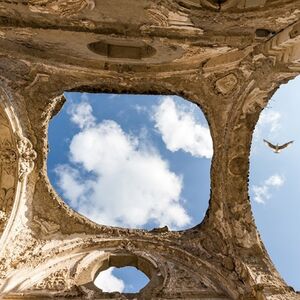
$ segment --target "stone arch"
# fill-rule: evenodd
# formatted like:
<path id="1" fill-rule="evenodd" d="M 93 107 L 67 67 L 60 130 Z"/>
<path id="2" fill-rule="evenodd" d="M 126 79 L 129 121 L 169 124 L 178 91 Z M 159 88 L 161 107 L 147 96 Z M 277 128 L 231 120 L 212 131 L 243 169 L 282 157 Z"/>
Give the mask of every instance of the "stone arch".
<path id="1" fill-rule="evenodd" d="M 34 167 L 34 161 L 36 157 L 36 154 L 30 141 L 23 135 L 18 118 L 13 107 L 10 94 L 7 87 L 1 86 L 0 89 L 0 213 L 2 218 L 0 218 L 0 247 L 3 251 L 9 233 L 16 224 L 15 219 L 25 215 L 22 212 L 23 205 L 22 201 L 26 190 L 27 181 L 27 177 Z"/>
<path id="2" fill-rule="evenodd" d="M 26 282 L 39 267 L 43 270 L 46 261 L 59 259 L 54 273 L 47 274 L 53 285 L 53 294 L 60 292 L 72 297 L 77 290 L 61 289 L 65 273 L 63 261 L 82 254 L 81 250 L 125 248 L 129 251 L 143 251 L 149 255 L 157 250 L 172 274 L 165 295 L 160 295 L 160 299 L 218 298 L 245 299 L 296 299 L 300 298 L 281 279 L 272 265 L 258 235 L 251 213 L 251 208 L 247 199 L 247 165 L 252 132 L 260 112 L 277 85 L 299 73 L 299 0 L 222 0 L 134 1 L 125 1 L 122 5 L 108 5 L 108 1 L 75 0 L 66 2 L 54 0 L 33 1 L 8 1 L 1 3 L 1 57 L 0 61 L 1 77 L 8 82 L 17 98 L 11 100 L 11 104 L 26 109 L 18 116 L 28 118 L 28 122 L 22 124 L 22 130 L 36 138 L 33 142 L 38 155 L 36 162 L 36 173 L 31 174 L 32 192 L 26 195 L 27 205 L 22 205 L 22 198 L 14 207 L 9 220 L 15 221 L 18 230 L 9 230 L 10 243 L 3 254 L 2 238 L 0 248 L 0 290 L 4 291 L 2 283 L 6 284 L 6 291 L 14 293 L 5 299 L 26 297 L 36 299 L 50 295 L 49 290 L 24 289 L 10 289 L 9 284 Z M 51 98 L 73 87 L 98 85 L 100 81 L 107 89 L 139 91 L 143 92 L 152 91 L 174 94 L 184 94 L 202 106 L 208 117 L 216 148 L 212 170 L 214 174 L 210 212 L 204 225 L 184 232 L 150 232 L 98 226 L 75 214 L 60 202 L 46 182 L 43 161 L 47 153 L 45 110 Z M 110 40 L 112 36 L 141 40 L 152 46 L 159 45 L 163 51 L 144 58 L 144 47 L 126 48 L 125 63 L 118 56 L 119 47 Z M 195 293 L 190 283 L 194 281 L 194 286 L 201 287 L 202 278 L 212 269 L 211 279 L 231 297 L 218 295 L 213 291 L 208 295 L 199 291 Z M 206 89 L 210 76 L 223 72 L 227 77 L 215 83 L 221 97 L 201 91 Z M 96 54 L 87 49 L 87 44 L 104 39 L 113 53 Z M 25 214 L 34 216 L 31 223 L 16 214 L 23 208 Z M 235 69 L 245 75 L 238 82 L 230 75 Z M 32 169 L 33 158 L 25 154 L 27 170 Z M 25 141 L 21 149 L 33 149 Z M 175 54 L 171 60 L 167 59 L 169 53 Z M 211 5 L 214 1 L 222 6 Z"/>
<path id="3" fill-rule="evenodd" d="M 146 275 L 150 281 L 139 293 L 140 295 L 144 295 L 148 293 L 156 293 L 163 288 L 163 284 L 166 276 L 166 271 L 163 266 L 159 266 L 152 257 L 141 254 L 138 255 L 135 253 L 119 250 L 111 253 L 102 251 L 93 251 L 81 261 L 79 263 L 76 269 L 76 273 L 77 275 L 75 281 L 77 285 L 84 285 L 93 290 L 95 287 L 93 282 L 99 273 L 111 267 L 116 267 L 120 268 L 130 266 L 135 267 Z"/>
<path id="4" fill-rule="evenodd" d="M 226 278 L 218 271 L 214 265 L 193 256 L 175 247 L 170 251 L 167 247 L 159 243 L 145 239 L 140 239 L 138 243 L 119 239 L 103 240 L 96 238 L 92 239 L 88 238 L 80 241 L 62 241 L 53 249 L 49 248 L 47 257 L 42 264 L 19 269 L 7 278 L 7 284 L 1 287 L 1 295 L 15 295 L 16 298 L 34 294 L 43 297 L 50 294 L 56 297 L 62 297 L 71 291 L 74 297 L 85 297 L 93 295 L 97 299 L 105 295 L 111 299 L 119 299 L 120 293 L 104 293 L 94 286 L 93 281 L 98 272 L 112 266 L 120 267 L 127 266 L 135 266 L 149 277 L 150 281 L 138 294 L 138 299 L 152 299 L 156 297 L 165 296 L 177 298 L 179 294 L 185 299 L 196 295 L 216 299 L 235 299 L 237 292 L 234 288 L 234 283 L 231 278 Z M 123 294 L 124 299 L 133 299 L 125 294 Z M 184 262 L 179 267 L 178 262 Z M 56 251 L 57 257 L 52 256 Z M 193 263 L 193 267 L 188 266 Z"/>
<path id="5" fill-rule="evenodd" d="M 16 140 L 8 117 L 5 111 L 3 103 L 0 103 L 0 231 L 2 235 L 12 211 L 16 190 L 17 186 L 18 162 L 19 155 L 18 154 Z"/>

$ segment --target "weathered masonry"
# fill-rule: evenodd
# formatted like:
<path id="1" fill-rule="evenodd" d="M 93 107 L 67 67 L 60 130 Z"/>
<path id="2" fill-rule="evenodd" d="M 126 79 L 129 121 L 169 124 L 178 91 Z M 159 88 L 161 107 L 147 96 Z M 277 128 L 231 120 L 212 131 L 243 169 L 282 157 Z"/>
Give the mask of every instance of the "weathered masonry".
<path id="1" fill-rule="evenodd" d="M 178 299 L 291 300 L 300 298 L 281 278 L 271 262 L 261 241 L 254 223 L 248 195 L 248 183 L 249 156 L 252 133 L 260 113 L 278 87 L 300 73 L 300 0 L 77 0 L 0 0 L 0 294 L 3 299 L 104 299 Z M 211 195 L 209 209 L 203 222 L 190 230 L 175 232 L 160 230 L 151 232 L 98 225 L 72 211 L 57 195 L 49 183 L 46 170 L 47 150 L 47 128 L 52 116 L 58 112 L 64 101 L 62 95 L 64 91 L 74 91 L 155 94 L 177 94 L 197 104 L 204 112 L 210 125 L 214 146 L 214 154 L 211 171 Z M 150 282 L 138 295 L 101 293 L 93 284 L 94 275 L 111 266 L 135 266 L 149 276 Z"/>

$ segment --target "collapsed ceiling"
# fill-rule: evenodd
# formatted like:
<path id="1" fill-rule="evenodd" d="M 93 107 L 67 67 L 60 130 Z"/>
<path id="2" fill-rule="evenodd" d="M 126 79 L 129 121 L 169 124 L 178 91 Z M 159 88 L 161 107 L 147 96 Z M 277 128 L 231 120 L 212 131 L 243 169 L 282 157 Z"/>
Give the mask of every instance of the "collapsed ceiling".
<path id="1" fill-rule="evenodd" d="M 249 156 L 252 134 L 260 113 L 278 87 L 300 73 L 300 0 L 294 0 L 34 0 L 0 0 L 0 243 L 0 295 L 5 299 L 134 299 L 188 299 L 291 300 L 300 298 L 282 279 L 274 267 L 260 239 L 253 218 L 248 193 Z M 64 91 L 101 92 L 180 95 L 195 103 L 203 110 L 210 126 L 214 147 L 211 174 L 211 197 L 208 211 L 202 224 L 185 231 L 173 232 L 164 228 L 150 231 L 110 227 L 96 224 L 75 212 L 56 194 L 48 180 L 46 166 L 48 148 L 47 135 L 48 125 L 54 115 L 58 113 L 65 100 L 62 95 Z M 92 284 L 97 272 L 112 267 L 135 266 L 150 278 L 149 284 L 136 295 L 113 293 L 103 293 Z"/>

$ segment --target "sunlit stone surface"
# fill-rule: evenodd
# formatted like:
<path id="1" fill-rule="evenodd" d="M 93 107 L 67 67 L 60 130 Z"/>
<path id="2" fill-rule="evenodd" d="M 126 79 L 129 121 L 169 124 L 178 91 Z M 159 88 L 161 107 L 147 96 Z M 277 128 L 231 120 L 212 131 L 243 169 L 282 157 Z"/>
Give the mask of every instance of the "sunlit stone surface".
<path id="1" fill-rule="evenodd" d="M 133 299 L 130 295 L 116 293 L 106 294 L 97 289 L 93 282 L 97 272 L 112 267 L 135 267 L 147 275 L 150 281 L 136 298 L 142 299 L 185 299 L 290 300 L 299 299 L 299 295 L 285 283 L 273 265 L 261 240 L 253 219 L 248 190 L 249 157 L 253 131 L 263 108 L 279 86 L 300 73 L 300 0 L 229 0 L 225 1 L 205 0 L 126 1 L 114 0 L 46 0 L 10 1 L 0 3 L 0 67 L 1 71 L 0 156 L 0 219 L 1 225 L 0 254 L 0 294 L 3 299 L 113 299 Z M 172 231 L 164 226 L 150 231 L 98 225 L 72 210 L 57 194 L 51 185 L 47 175 L 46 165 L 48 152 L 48 126 L 51 118 L 59 112 L 65 100 L 61 95 L 66 91 L 112 93 L 179 95 L 200 106 L 208 121 L 213 143 L 210 202 L 208 210 L 202 223 L 188 230 Z"/>

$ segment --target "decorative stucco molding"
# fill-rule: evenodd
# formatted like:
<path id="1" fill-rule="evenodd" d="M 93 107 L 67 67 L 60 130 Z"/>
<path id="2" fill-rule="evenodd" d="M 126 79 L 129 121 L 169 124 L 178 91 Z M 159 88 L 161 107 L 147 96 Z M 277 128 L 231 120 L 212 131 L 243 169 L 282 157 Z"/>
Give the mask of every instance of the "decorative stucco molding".
<path id="1" fill-rule="evenodd" d="M 95 1 L 93 0 L 29 0 L 28 4 L 31 11 L 33 12 L 45 14 L 57 14 L 61 16 L 62 17 L 67 17 L 78 14 L 78 13 L 82 11 L 83 9 L 88 8 L 91 10 L 93 10 L 95 6 Z"/>
<path id="2" fill-rule="evenodd" d="M 280 84 L 300 74 L 299 54 L 300 44 L 299 36 L 300 0 L 234 0 L 222 1 L 204 0 L 152 1 L 144 0 L 110 1 L 94 0 L 30 0 L 26 1 L 0 1 L 0 107 L 0 296 L 4 299 L 36 299 L 56 297 L 60 299 L 170 299 L 299 300 L 299 295 L 286 285 L 274 267 L 262 243 L 254 222 L 248 192 L 249 157 L 252 134 L 260 113 Z M 182 96 L 198 105 L 204 112 L 210 127 L 214 148 L 211 171 L 211 189 L 209 209 L 202 223 L 195 227 L 182 231 L 173 231 L 165 227 L 151 231 L 107 226 L 95 223 L 73 211 L 58 195 L 50 184 L 47 173 L 48 127 L 52 117 L 59 112 L 65 100 L 61 96 L 65 91 L 130 93 L 139 94 L 172 94 Z M 111 266 L 121 267 L 128 265 L 137 267 L 150 278 L 150 284 L 137 295 L 115 294 L 104 293 L 94 286 L 93 281 L 97 273 Z"/>

